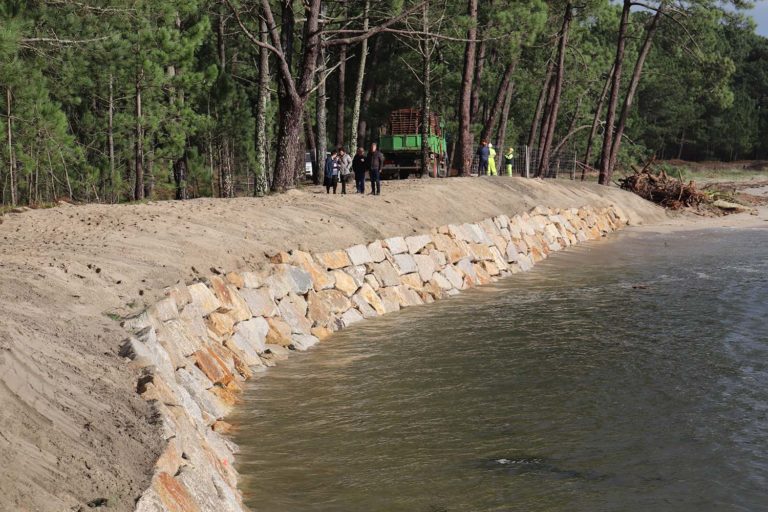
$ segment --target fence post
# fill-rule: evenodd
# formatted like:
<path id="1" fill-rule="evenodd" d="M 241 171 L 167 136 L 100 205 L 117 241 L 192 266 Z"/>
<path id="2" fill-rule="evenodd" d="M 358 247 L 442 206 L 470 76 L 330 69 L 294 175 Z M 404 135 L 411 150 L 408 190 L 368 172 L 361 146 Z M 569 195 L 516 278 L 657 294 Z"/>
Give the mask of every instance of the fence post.
<path id="1" fill-rule="evenodd" d="M 524 163 L 525 167 L 525 176 L 526 178 L 530 178 L 530 149 L 528 145 L 524 146 L 525 159 Z"/>
<path id="2" fill-rule="evenodd" d="M 571 176 L 571 180 L 575 180 L 576 170 L 576 151 L 574 151 L 573 156 L 572 165 Z"/>

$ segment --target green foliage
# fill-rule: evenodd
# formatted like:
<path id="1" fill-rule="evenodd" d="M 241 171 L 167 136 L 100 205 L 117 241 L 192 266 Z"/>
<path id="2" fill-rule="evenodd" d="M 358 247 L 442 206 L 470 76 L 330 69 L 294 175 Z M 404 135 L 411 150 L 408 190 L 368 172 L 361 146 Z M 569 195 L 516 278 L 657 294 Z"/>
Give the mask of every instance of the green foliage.
<path id="1" fill-rule="evenodd" d="M 17 0 L 0 3 L 0 143 L 0 204 L 10 203 L 11 173 L 15 178 L 18 203 L 41 204 L 69 197 L 77 201 L 124 201 L 133 199 L 138 141 L 143 149 L 145 188 L 153 198 L 174 198 L 181 188 L 189 197 L 253 193 L 255 176 L 266 171 L 257 167 L 255 147 L 259 49 L 240 30 L 225 4 L 211 0 L 99 0 L 91 2 L 25 2 Z M 709 0 L 685 3 L 686 16 L 672 15 L 662 18 L 627 125 L 626 138 L 618 160 L 626 167 L 653 154 L 663 158 L 712 159 L 768 158 L 768 40 L 755 34 L 752 20 Z M 507 2 L 479 0 L 478 36 L 486 41 L 483 70 L 475 87 L 481 103 L 472 128 L 477 137 L 495 100 L 503 72 L 510 62 L 517 61 L 506 141 L 518 145 L 526 142 L 548 63 L 552 57 L 565 3 L 534 0 Z M 616 35 L 621 5 L 609 0 L 591 0 L 576 4 L 565 60 L 565 78 L 555 143 L 575 128 L 590 126 L 615 54 Z M 417 106 L 421 103 L 420 57 L 414 34 L 377 34 L 378 56 L 370 58 L 365 77 L 373 93 L 363 115 L 373 140 L 392 109 Z M 431 68 L 432 108 L 443 117 L 450 141 L 457 131 L 457 107 L 468 22 L 466 1 L 430 2 L 431 30 L 439 34 Z M 626 87 L 650 11 L 636 7 L 632 14 L 623 82 Z M 330 30 L 359 27 L 364 1 L 354 0 L 342 7 L 329 1 Z M 277 58 L 272 54 L 267 124 L 268 162 L 275 162 L 274 144 L 278 113 L 276 70 Z M 411 7 L 412 1 L 373 2 L 372 21 L 374 25 Z M 348 48 L 346 105 L 351 108 L 360 47 Z M 568 141 L 568 152 L 584 152 L 589 129 L 580 129 Z M 300 62 L 302 16 L 297 16 L 293 61 L 294 73 Z M 328 80 L 329 112 L 335 112 L 336 81 L 333 75 Z M 422 24 L 417 11 L 397 27 L 414 30 Z M 177 184 L 173 170 L 182 161 L 187 175 Z M 338 62 L 339 46 L 328 47 L 328 63 Z M 12 140 L 10 150 L 5 129 L 10 114 Z M 136 97 L 141 92 L 142 117 L 136 115 Z M 252 28 L 256 19 L 249 10 L 244 15 Z M 272 2 L 280 25 L 279 2 Z M 295 13 L 300 13 L 304 3 L 294 2 Z M 307 108 L 314 113 L 314 98 Z"/>

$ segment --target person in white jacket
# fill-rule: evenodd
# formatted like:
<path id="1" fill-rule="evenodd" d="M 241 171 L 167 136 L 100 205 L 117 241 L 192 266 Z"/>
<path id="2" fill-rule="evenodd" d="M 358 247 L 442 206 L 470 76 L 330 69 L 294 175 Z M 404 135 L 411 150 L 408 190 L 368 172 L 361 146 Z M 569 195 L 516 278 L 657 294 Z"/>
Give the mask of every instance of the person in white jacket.
<path id="1" fill-rule="evenodd" d="M 342 187 L 341 194 L 346 194 L 346 185 L 352 170 L 352 157 L 347 153 L 343 147 L 338 148 L 338 155 L 340 170 L 340 179 Z"/>

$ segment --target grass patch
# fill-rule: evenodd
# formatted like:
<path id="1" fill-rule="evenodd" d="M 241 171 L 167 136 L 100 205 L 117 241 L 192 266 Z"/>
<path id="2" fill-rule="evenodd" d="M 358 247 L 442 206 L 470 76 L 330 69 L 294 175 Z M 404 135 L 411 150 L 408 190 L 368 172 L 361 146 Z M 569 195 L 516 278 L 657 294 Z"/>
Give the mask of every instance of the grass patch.
<path id="1" fill-rule="evenodd" d="M 679 178 L 682 176 L 683 181 L 711 182 L 720 181 L 742 181 L 763 180 L 768 179 L 768 171 L 760 170 L 753 170 L 736 167 L 708 168 L 703 166 L 699 167 L 691 167 L 683 165 L 675 165 L 668 163 L 659 163 L 656 168 L 662 169 L 671 177 Z"/>
<path id="2" fill-rule="evenodd" d="M 123 318 L 122 316 L 116 313 L 112 312 L 104 312 L 103 314 L 107 317 L 114 321 L 118 322 L 122 320 Z"/>
<path id="3" fill-rule="evenodd" d="M 714 163 L 710 166 L 705 163 L 686 163 L 675 161 L 657 161 L 652 165 L 656 171 L 663 170 L 670 178 L 681 179 L 685 182 L 693 181 L 704 184 L 714 182 L 743 182 L 768 180 L 768 171 L 761 168 L 749 168 L 744 162 L 726 163 Z M 634 174 L 634 170 L 629 167 L 616 168 L 613 179 L 618 180 Z M 641 162 L 634 165 L 639 171 L 645 163 Z"/>

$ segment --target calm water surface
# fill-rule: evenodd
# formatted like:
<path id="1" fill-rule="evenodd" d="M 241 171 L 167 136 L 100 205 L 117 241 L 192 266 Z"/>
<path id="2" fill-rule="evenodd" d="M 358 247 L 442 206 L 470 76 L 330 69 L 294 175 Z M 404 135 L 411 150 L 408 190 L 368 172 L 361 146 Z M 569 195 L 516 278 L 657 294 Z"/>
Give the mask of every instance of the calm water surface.
<path id="1" fill-rule="evenodd" d="M 316 349 L 283 363 L 252 383 L 238 417 L 239 468 L 246 501 L 255 511 L 424 511 L 768 511 L 768 229 L 659 234 L 628 232 L 556 255 L 532 271 L 451 299 L 370 321 L 340 333 Z"/>

